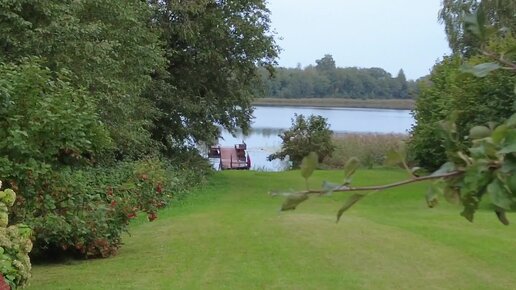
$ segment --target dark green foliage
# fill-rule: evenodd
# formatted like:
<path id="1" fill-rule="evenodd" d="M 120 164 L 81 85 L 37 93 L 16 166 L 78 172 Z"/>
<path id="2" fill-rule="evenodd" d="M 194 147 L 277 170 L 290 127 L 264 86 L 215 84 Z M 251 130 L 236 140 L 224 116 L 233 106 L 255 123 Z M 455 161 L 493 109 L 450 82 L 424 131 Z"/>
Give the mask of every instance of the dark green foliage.
<path id="1" fill-rule="evenodd" d="M 402 69 L 396 77 L 380 68 L 358 68 L 352 67 L 344 68 L 336 67 L 335 62 L 331 55 L 326 55 L 321 59 L 316 61 L 317 65 L 304 68 L 278 68 L 275 73 L 273 78 L 269 78 L 269 74 L 265 70 L 261 72 L 263 85 L 263 89 L 261 93 L 264 97 L 285 98 L 337 98 L 370 99 L 404 99 L 413 98 L 417 93 L 416 81 L 407 81 Z"/>
<path id="2" fill-rule="evenodd" d="M 219 126 L 232 131 L 239 127 L 248 130 L 252 113 L 251 101 L 254 96 L 253 88 L 258 80 L 257 67 L 271 69 L 277 55 L 278 49 L 270 32 L 269 12 L 263 0 L 242 0 L 219 1 L 205 0 L 185 3 L 177 0 L 151 1 L 156 8 L 156 23 L 162 30 L 162 37 L 167 49 L 168 66 L 154 75 L 154 81 L 145 93 L 146 98 L 151 101 L 157 109 L 154 120 L 153 138 L 161 143 L 165 144 L 168 151 L 199 141 L 211 141 L 219 135 Z"/>
<path id="3" fill-rule="evenodd" d="M 53 79 L 51 70 L 41 67 L 39 60 L 26 59 L 21 65 L 0 64 L 0 137 L 0 174 L 7 185 L 15 189 L 19 194 L 12 210 L 12 221 L 24 222 L 34 229 L 35 255 L 43 254 L 47 251 L 69 251 L 92 257 L 104 257 L 115 253 L 121 243 L 121 233 L 125 230 L 129 220 L 139 211 L 147 212 L 150 220 L 155 219 L 157 209 L 167 204 L 173 196 L 199 180 L 197 175 L 194 180 L 185 174 L 178 174 L 179 168 L 174 168 L 161 161 L 155 160 L 121 163 L 108 167 L 98 167 L 97 157 L 112 148 L 112 142 L 96 111 L 95 100 L 87 97 L 87 92 L 73 87 L 66 79 L 66 74 Z M 199 173 L 205 172 L 197 167 Z"/>
<path id="4" fill-rule="evenodd" d="M 144 1 L 128 0 L 119 1 L 101 0 L 84 1 L 56 0 L 23 0 L 21 1 L 0 1 L 1 20 L 0 31 L 0 60 L 14 62 L 19 62 L 22 57 L 36 56 L 41 58 L 41 64 L 49 69 L 55 74 L 64 70 L 68 71 L 69 82 L 74 88 L 84 90 L 88 96 L 96 101 L 96 109 L 114 142 L 117 157 L 138 157 L 145 153 L 154 145 L 149 138 L 150 120 L 153 111 L 148 102 L 139 96 L 143 88 L 150 80 L 150 74 L 164 63 L 163 52 L 158 41 L 159 32 L 150 26 L 151 9 Z"/>
<path id="5" fill-rule="evenodd" d="M 325 157 L 330 156 L 334 149 L 332 141 L 332 135 L 333 133 L 330 129 L 326 119 L 321 116 L 317 116 L 311 115 L 306 118 L 302 115 L 296 115 L 292 120 L 292 126 L 286 131 L 280 134 L 279 136 L 282 140 L 282 147 L 280 151 L 269 156 L 268 160 L 279 159 L 283 160 L 288 156 L 292 164 L 293 168 L 298 168 L 301 164 L 301 162 L 305 156 L 309 155 L 310 152 L 315 152 L 318 157 L 318 161 L 321 162 Z"/>
<path id="6" fill-rule="evenodd" d="M 454 110 L 450 106 L 452 97 L 449 91 L 452 86 L 454 79 L 459 72 L 459 60 L 456 58 L 446 58 L 440 63 L 435 66 L 427 83 L 423 83 L 416 103 L 416 107 L 413 113 L 417 124 L 411 129 L 410 150 L 414 157 L 423 168 L 435 169 L 445 162 L 446 158 L 444 146 L 440 133 L 439 122 L 447 117 Z"/>
<path id="7" fill-rule="evenodd" d="M 66 165 L 79 165 L 93 162 L 96 155 L 111 148 L 111 140 L 96 111 L 95 101 L 88 97 L 83 90 L 74 89 L 64 76 L 60 79 L 53 79 L 51 71 L 41 67 L 38 61 L 27 59 L 24 63 L 17 65 L 0 64 L 0 175 L 21 182 L 41 174 L 47 174 L 54 168 Z M 20 192 L 23 196 L 26 192 Z"/>
<path id="8" fill-rule="evenodd" d="M 251 112 L 252 86 L 257 81 L 257 67 L 271 68 L 278 51 L 269 28 L 269 13 L 263 0 L 235 1 L 168 1 L 106 0 L 76 1 L 38 0 L 0 1 L 0 176 L 20 193 L 13 210 L 13 220 L 23 220 L 34 228 L 36 255 L 51 255 L 63 251 L 90 257 L 104 257 L 115 253 L 121 243 L 121 233 L 137 212 L 145 212 L 150 220 L 156 219 L 156 210 L 165 205 L 173 198 L 177 201 L 185 196 L 185 189 L 200 182 L 209 170 L 204 161 L 200 161 L 194 150 L 185 150 L 178 154 L 178 147 L 191 147 L 193 142 L 210 140 L 218 135 L 218 125 L 231 130 L 249 127 Z M 185 166 L 170 166 L 171 162 Z M 168 160 L 162 160 L 164 151 Z"/>
<path id="9" fill-rule="evenodd" d="M 499 124 L 513 114 L 514 110 L 512 105 L 516 99 L 514 92 L 514 86 L 516 82 L 516 78 L 513 73 L 503 70 L 497 70 L 482 78 L 463 72 L 460 57 L 448 57 L 434 67 L 428 83 L 422 85 L 421 91 L 417 101 L 414 116 L 417 124 L 412 128 L 410 146 L 415 159 L 419 161 L 422 166 L 431 169 L 435 169 L 445 162 L 447 158 L 444 148 L 450 144 L 446 144 L 440 133 L 440 121 L 453 115 L 457 127 L 458 141 L 456 150 L 468 148 L 470 143 L 467 138 L 470 128 L 479 125 L 487 125 L 490 121 Z M 475 65 L 490 60 L 484 56 L 477 56 L 470 59 L 470 63 Z M 507 45 L 493 42 L 493 47 Z M 503 43 L 512 41 L 507 38 Z"/>

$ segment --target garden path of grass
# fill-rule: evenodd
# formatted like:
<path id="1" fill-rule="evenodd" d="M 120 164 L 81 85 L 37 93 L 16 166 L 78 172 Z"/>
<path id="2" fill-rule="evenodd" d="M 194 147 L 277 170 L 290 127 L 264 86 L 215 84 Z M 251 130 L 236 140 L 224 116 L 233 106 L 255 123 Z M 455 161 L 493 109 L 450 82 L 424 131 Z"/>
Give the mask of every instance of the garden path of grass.
<path id="1" fill-rule="evenodd" d="M 287 289 L 516 289 L 516 225 L 505 227 L 499 223 L 491 212 L 480 212 L 472 225 L 460 217 L 458 207 L 443 204 L 433 209 L 426 208 L 424 198 L 425 184 L 412 185 L 375 194 L 365 199 L 345 214 L 339 224 L 335 224 L 335 213 L 347 194 L 309 199 L 294 212 L 278 213 L 281 199 L 269 197 L 266 193 L 272 189 L 300 188 L 304 185 L 298 172 L 269 173 L 246 171 L 216 173 L 208 186 L 193 193 L 186 204 L 162 210 L 154 223 L 135 223 L 131 228 L 118 255 L 113 258 L 34 266 L 31 289 Z M 404 178 L 403 172 L 391 170 L 365 170 L 357 172 L 356 181 L 360 184 L 379 184 Z M 312 181 L 314 188 L 325 179 L 338 181 L 342 173 L 335 171 L 317 171 Z M 516 214 L 509 214 L 509 218 L 516 222 Z"/>

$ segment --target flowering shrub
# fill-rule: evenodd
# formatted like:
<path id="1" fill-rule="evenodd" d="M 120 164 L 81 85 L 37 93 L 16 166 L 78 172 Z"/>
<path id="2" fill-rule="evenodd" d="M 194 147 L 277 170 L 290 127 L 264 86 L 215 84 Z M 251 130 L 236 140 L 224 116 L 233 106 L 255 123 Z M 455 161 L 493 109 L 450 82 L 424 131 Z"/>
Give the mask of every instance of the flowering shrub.
<path id="1" fill-rule="evenodd" d="M 32 248 L 32 243 L 30 239 L 31 231 L 27 226 L 22 224 L 7 226 L 9 222 L 8 213 L 8 208 L 14 204 L 16 197 L 15 192 L 10 188 L 0 192 L 0 272 L 3 277 L 3 281 L 9 285 L 13 289 L 25 286 L 30 276 L 31 264 L 28 254 Z"/>
<path id="2" fill-rule="evenodd" d="M 30 199 L 24 198 L 23 207 L 18 208 L 17 215 L 28 223 L 34 230 L 36 239 L 35 246 L 35 254 L 39 255 L 49 251 L 54 254 L 58 252 L 66 252 L 87 257 L 105 257 L 116 254 L 121 244 L 121 233 L 126 230 L 130 220 L 143 213 L 149 221 L 154 221 L 157 217 L 157 211 L 169 203 L 173 196 L 173 192 L 179 190 L 177 184 L 177 170 L 170 170 L 165 163 L 158 160 L 147 160 L 143 161 L 122 163 L 112 168 L 100 168 L 73 170 L 63 170 L 53 175 L 51 180 L 38 181 L 39 184 L 45 184 L 34 198 Z"/>

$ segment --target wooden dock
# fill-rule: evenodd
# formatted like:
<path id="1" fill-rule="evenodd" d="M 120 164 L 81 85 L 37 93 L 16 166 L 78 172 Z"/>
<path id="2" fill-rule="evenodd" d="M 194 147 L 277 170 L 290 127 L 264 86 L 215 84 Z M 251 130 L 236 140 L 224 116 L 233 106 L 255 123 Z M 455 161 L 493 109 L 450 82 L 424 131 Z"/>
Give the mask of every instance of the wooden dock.
<path id="1" fill-rule="evenodd" d="M 212 146 L 210 150 L 210 157 L 215 158 L 220 158 L 219 169 L 222 170 L 228 170 L 235 169 L 248 170 L 251 166 L 251 162 L 250 157 L 246 151 L 246 144 L 238 144 L 233 147 Z"/>

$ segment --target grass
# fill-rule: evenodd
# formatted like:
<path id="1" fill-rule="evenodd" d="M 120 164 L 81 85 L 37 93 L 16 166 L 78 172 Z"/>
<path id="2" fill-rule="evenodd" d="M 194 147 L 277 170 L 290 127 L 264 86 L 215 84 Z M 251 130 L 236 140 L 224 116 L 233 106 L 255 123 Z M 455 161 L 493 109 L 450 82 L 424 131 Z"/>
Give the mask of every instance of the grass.
<path id="1" fill-rule="evenodd" d="M 299 188 L 303 183 L 297 171 L 277 173 L 242 171 L 216 173 L 208 187 L 193 193 L 187 204 L 160 212 L 159 219 L 152 223 L 137 223 L 131 227 L 131 236 L 124 237 L 126 243 L 116 257 L 104 259 L 34 266 L 31 289 L 326 289 L 513 289 L 516 284 L 516 227 L 502 227 L 491 212 L 480 212 L 472 225 L 460 217 L 458 208 L 445 204 L 433 209 L 426 208 L 424 200 L 425 184 L 416 184 L 375 194 L 367 198 L 346 213 L 339 224 L 335 224 L 335 214 L 347 194 L 309 199 L 294 212 L 278 213 L 281 199 L 269 197 L 266 193 L 274 189 Z M 357 185 L 386 183 L 405 178 L 404 173 L 396 170 L 377 169 L 358 171 L 356 178 Z M 324 180 L 340 180 L 343 173 L 336 171 L 317 171 L 310 183 L 316 187 Z M 516 219 L 513 213 L 508 218 Z"/>
<path id="2" fill-rule="evenodd" d="M 415 105 L 415 101 L 410 99 L 356 99 L 334 98 L 305 98 L 295 99 L 273 98 L 258 98 L 253 101 L 253 105 L 258 106 L 301 106 L 324 107 L 336 107 L 359 108 L 368 108 L 391 109 L 405 109 L 409 110 L 413 109 Z"/>

